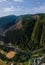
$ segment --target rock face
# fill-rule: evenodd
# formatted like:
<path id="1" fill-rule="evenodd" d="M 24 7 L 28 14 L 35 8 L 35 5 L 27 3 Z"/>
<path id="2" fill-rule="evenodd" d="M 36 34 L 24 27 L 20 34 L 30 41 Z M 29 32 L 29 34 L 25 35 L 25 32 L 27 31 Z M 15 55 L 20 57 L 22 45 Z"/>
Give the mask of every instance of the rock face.
<path id="1" fill-rule="evenodd" d="M 4 42 L 2 41 L 0 41 L 0 45 L 4 45 Z"/>
<path id="2" fill-rule="evenodd" d="M 45 65 L 45 63 L 41 64 L 44 65 Z"/>
<path id="3" fill-rule="evenodd" d="M 17 23 L 11 26 L 5 31 L 1 34 L 1 35 L 5 36 L 5 32 L 6 34 L 9 30 L 10 31 L 22 28 L 22 20 L 19 20 Z"/>
<path id="4" fill-rule="evenodd" d="M 20 29 L 22 26 L 22 20 L 20 20 L 16 25 L 16 29 Z"/>
<path id="5" fill-rule="evenodd" d="M 39 15 L 36 15 L 32 16 L 32 18 L 37 19 L 39 18 Z"/>

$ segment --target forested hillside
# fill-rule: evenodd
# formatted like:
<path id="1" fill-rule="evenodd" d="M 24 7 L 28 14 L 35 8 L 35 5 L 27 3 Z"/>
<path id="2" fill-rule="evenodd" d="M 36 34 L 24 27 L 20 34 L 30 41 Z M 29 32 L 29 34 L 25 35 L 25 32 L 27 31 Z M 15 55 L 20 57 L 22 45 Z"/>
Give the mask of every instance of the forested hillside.
<path id="1" fill-rule="evenodd" d="M 10 64 L 21 65 L 19 64 L 24 65 L 22 64 L 26 65 L 30 65 L 34 64 L 35 65 L 36 62 L 37 63 L 39 61 L 39 65 L 40 65 L 40 63 L 45 63 L 45 14 L 37 14 L 33 15 L 28 15 L 14 16 L 8 16 L 0 18 L 0 32 L 1 30 L 0 35 L 0 64 L 3 65 L 3 64 L 6 65 L 12 65 Z M 35 59 L 37 59 L 37 62 L 36 61 Z M 35 63 L 33 62 L 35 61 Z"/>
<path id="2" fill-rule="evenodd" d="M 10 27 L 11 26 L 15 24 L 17 22 L 15 22 L 17 18 L 15 15 L 10 15 L 8 16 L 0 17 L 0 34 Z"/>
<path id="3" fill-rule="evenodd" d="M 3 40 L 5 43 L 6 44 L 10 43 L 9 42 L 14 46 L 14 45 L 19 47 L 21 49 L 27 51 L 31 51 L 41 48 L 45 47 L 45 14 L 34 14 L 36 15 L 31 15 L 19 16 L 19 20 L 17 22 L 15 26 L 15 24 L 9 28 L 5 34 L 6 35 Z"/>

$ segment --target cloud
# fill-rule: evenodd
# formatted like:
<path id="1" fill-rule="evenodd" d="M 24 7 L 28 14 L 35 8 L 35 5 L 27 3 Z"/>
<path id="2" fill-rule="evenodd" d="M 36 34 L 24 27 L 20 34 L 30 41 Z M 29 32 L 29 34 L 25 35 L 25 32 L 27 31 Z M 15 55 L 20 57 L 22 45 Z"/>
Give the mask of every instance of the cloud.
<path id="1" fill-rule="evenodd" d="M 0 0 L 0 3 L 5 1 L 7 0 Z"/>
<path id="2" fill-rule="evenodd" d="M 11 7 L 7 7 L 3 8 L 4 13 L 5 12 L 8 12 L 13 11 L 13 8 Z"/>
<path id="3" fill-rule="evenodd" d="M 16 7 L 12 6 L 10 7 L 6 7 L 2 8 L 3 12 L 10 12 L 14 11 L 19 12 L 17 11 L 22 11 L 23 9 L 18 6 Z"/>
<path id="4" fill-rule="evenodd" d="M 3 7 L 0 11 L 0 12 L 7 13 L 11 13 L 12 11 L 12 13 L 17 15 L 24 14 L 30 14 L 41 13 L 45 13 L 45 5 L 42 5 L 42 6 L 30 8 L 27 8 L 27 9 L 20 6 L 15 6 L 7 7 Z"/>
<path id="5" fill-rule="evenodd" d="M 16 2 L 23 2 L 23 0 L 13 0 Z"/>
<path id="6" fill-rule="evenodd" d="M 43 6 L 35 7 L 33 9 L 34 13 L 45 13 L 45 5 L 41 5 Z"/>
<path id="7" fill-rule="evenodd" d="M 10 6 L 6 6 L 0 7 L 0 14 L 4 15 L 2 14 L 6 15 L 11 14 L 19 15 L 30 14 L 41 13 L 45 13 L 45 4 L 42 5 L 33 7 L 29 8 L 31 7 L 27 8 L 20 6 L 16 6 L 12 5 Z"/>
<path id="8" fill-rule="evenodd" d="M 27 9 L 29 8 L 25 9 L 26 14 L 27 13 L 33 14 L 38 13 L 45 13 L 45 5 L 41 5 L 41 6 L 31 8 Z"/>

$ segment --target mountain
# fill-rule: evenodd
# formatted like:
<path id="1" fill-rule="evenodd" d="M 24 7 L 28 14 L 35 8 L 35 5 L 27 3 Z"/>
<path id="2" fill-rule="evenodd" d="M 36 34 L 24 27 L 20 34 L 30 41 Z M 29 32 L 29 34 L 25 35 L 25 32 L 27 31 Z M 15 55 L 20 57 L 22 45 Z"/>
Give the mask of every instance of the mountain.
<path id="1" fill-rule="evenodd" d="M 36 14 L 32 15 L 28 15 L 18 16 L 17 23 L 15 24 L 14 22 L 14 25 L 12 25 L 2 33 L 6 35 L 3 37 L 4 36 L 1 37 L 0 35 L 0 39 L 2 42 L 3 40 L 6 46 L 8 43 L 8 46 L 10 42 L 12 44 L 10 45 L 17 46 L 21 49 L 27 51 L 31 51 L 41 48 L 45 47 L 45 14 Z M 12 21 L 12 20 L 11 19 L 11 21 Z"/>
<path id="2" fill-rule="evenodd" d="M 0 34 L 4 32 L 6 30 L 11 26 L 15 24 L 16 22 L 17 16 L 13 15 L 8 15 L 10 16 L 0 17 Z"/>

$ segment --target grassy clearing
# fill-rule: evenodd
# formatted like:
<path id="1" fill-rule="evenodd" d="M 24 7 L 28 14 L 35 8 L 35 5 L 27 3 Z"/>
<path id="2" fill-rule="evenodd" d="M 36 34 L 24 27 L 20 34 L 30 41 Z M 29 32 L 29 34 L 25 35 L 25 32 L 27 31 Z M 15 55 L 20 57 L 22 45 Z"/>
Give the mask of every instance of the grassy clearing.
<path id="1" fill-rule="evenodd" d="M 0 59 L 0 65 L 6 65 L 4 61 Z"/>
<path id="2" fill-rule="evenodd" d="M 7 54 L 8 53 L 0 49 L 0 53 L 5 55 L 6 57 Z"/>

